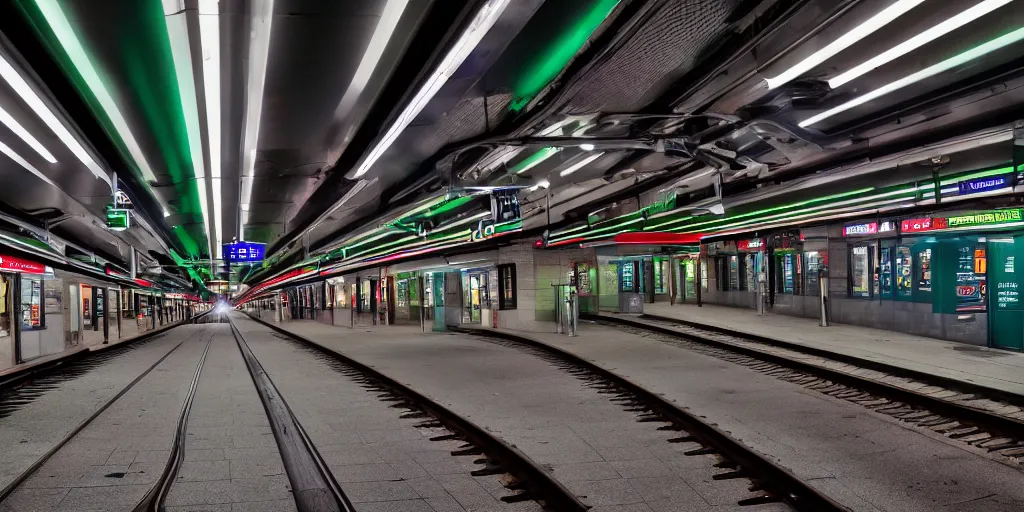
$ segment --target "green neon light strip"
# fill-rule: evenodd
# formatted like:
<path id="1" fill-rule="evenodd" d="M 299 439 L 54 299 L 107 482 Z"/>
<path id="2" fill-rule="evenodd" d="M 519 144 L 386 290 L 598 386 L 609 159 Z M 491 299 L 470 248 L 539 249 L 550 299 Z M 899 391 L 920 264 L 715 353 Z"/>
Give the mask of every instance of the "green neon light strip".
<path id="1" fill-rule="evenodd" d="M 872 186 L 847 192 L 801 201 L 787 205 L 783 205 L 731 216 L 724 218 L 710 220 L 685 226 L 686 228 L 711 225 L 716 223 L 733 221 L 737 219 L 763 215 L 770 212 L 797 208 L 825 201 L 830 201 L 840 198 L 865 193 L 874 190 Z M 659 227 L 679 223 L 693 217 L 684 217 L 684 218 L 667 222 L 657 226 Z"/>
<path id="2" fill-rule="evenodd" d="M 873 186 L 860 189 L 802 201 L 786 205 L 782 205 L 719 219 L 709 220 L 694 225 L 705 225 L 717 222 L 726 221 L 753 216 L 761 215 L 770 212 L 800 207 L 824 201 L 829 201 L 840 198 L 865 193 L 874 190 Z M 694 217 L 685 217 L 657 225 L 656 227 L 660 227 L 685 221 Z M 565 238 L 560 232 L 557 239 L 553 236 L 552 241 Z M 619 217 L 620 220 L 636 214 L 634 213 Z M 682 207 L 674 211 L 682 211 L 688 209 L 688 207 Z M 614 226 L 623 225 L 621 221 Z M 573 237 L 580 237 L 578 234 Z"/>
<path id="3" fill-rule="evenodd" d="M 522 79 L 517 82 L 513 89 L 516 96 L 510 105 L 510 110 L 517 112 L 527 105 L 544 87 L 559 75 L 565 67 L 588 41 L 593 33 L 601 24 L 618 4 L 620 0 L 594 0 L 589 10 L 554 41 L 528 71 Z"/>
<path id="4" fill-rule="evenodd" d="M 36 5 L 68 57 L 104 111 L 130 155 L 135 162 L 145 181 L 156 182 L 156 178 L 143 152 L 130 130 L 115 101 L 107 89 L 82 44 L 77 37 L 58 0 L 35 0 Z"/>
<path id="5" fill-rule="evenodd" d="M 529 156 L 515 165 L 510 169 L 513 173 L 518 174 L 525 172 L 546 160 L 560 151 L 560 148 L 550 147 L 545 147 Z"/>

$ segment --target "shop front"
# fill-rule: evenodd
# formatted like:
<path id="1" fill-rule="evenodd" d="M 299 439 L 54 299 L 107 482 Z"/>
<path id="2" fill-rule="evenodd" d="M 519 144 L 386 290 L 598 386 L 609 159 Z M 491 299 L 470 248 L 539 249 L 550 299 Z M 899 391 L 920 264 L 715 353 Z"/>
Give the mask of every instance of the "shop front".
<path id="1" fill-rule="evenodd" d="M 701 245 L 701 270 L 702 302 L 749 308 L 756 308 L 756 295 L 766 259 L 767 241 L 763 238 L 741 238 L 741 239 L 717 241 Z M 697 286 L 696 278 L 697 268 L 690 271 L 693 275 L 693 289 Z M 690 267 L 697 267 L 697 263 L 691 260 Z M 694 297 L 690 302 L 696 302 Z"/>
<path id="2" fill-rule="evenodd" d="M 0 359 L 0 369 L 30 361 L 36 358 L 61 352 L 69 348 L 70 344 L 65 342 L 62 281 L 51 268 L 40 263 L 7 255 L 0 255 Z"/>
<path id="3" fill-rule="evenodd" d="M 496 268 L 490 267 L 484 268 L 462 269 L 460 274 L 462 289 L 462 324 L 481 324 L 485 326 L 493 326 L 493 321 L 491 299 L 491 292 L 498 288 Z"/>
<path id="4" fill-rule="evenodd" d="M 1001 209 L 914 217 L 870 220 L 843 226 L 843 240 L 846 251 L 846 290 L 833 303 L 833 319 L 837 321 L 980 345 L 1017 350 L 1024 350 L 1024 309 L 1019 302 L 1017 291 L 1024 283 L 1015 270 L 1017 256 L 1024 256 L 1024 240 L 1020 231 L 1024 224 L 1024 212 L 1020 209 Z"/>

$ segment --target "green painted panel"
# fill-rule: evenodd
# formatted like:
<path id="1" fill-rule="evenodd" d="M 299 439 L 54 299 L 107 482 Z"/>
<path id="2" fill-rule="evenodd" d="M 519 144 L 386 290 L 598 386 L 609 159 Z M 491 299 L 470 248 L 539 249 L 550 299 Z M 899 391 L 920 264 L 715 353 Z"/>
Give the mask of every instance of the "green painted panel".
<path id="1" fill-rule="evenodd" d="M 989 317 L 990 323 L 989 328 L 991 344 L 996 347 L 1020 350 L 1024 347 L 1024 305 L 1019 294 L 1020 280 L 1016 271 L 1016 258 L 1022 253 L 1021 246 L 1022 241 L 1019 237 L 1010 242 L 989 242 L 988 247 L 988 274 L 990 278 L 990 291 L 992 303 Z"/>

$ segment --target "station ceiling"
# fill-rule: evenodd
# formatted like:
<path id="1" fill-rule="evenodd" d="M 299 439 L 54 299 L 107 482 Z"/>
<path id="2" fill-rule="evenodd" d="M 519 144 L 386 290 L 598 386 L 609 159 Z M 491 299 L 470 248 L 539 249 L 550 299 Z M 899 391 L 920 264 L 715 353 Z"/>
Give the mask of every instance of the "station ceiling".
<path id="1" fill-rule="evenodd" d="M 523 217 L 507 231 L 564 240 L 602 228 L 592 237 L 657 227 L 635 216 L 697 217 L 701 223 L 760 208 L 945 173 L 983 171 L 1013 163 L 1013 129 L 1023 106 L 1024 2 L 1009 0 L 387 0 L 3 0 L 0 15 L 0 151 L 0 211 L 85 246 L 110 260 L 123 262 L 132 246 L 156 262 L 190 265 L 218 274 L 221 243 L 239 240 L 267 243 L 268 261 L 237 274 L 252 284 L 317 260 L 325 268 L 351 268 L 385 258 L 415 256 L 480 242 L 472 229 L 496 190 L 517 196 Z M 107 231 L 104 216 L 115 184 L 131 196 L 140 223 L 127 231 Z"/>

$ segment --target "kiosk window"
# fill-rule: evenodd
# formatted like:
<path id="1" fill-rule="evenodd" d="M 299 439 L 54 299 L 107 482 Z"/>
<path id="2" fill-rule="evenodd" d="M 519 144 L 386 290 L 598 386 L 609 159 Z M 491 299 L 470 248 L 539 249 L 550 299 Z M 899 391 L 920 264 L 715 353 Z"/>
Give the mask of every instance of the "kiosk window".
<path id="1" fill-rule="evenodd" d="M 666 271 L 662 265 L 668 262 L 659 258 L 655 258 L 653 261 L 653 273 L 655 293 L 658 294 L 662 294 L 666 293 L 664 284 Z"/>
<path id="2" fill-rule="evenodd" d="M 517 296 L 515 264 L 504 264 L 498 266 L 499 310 L 505 310 L 516 309 Z"/>
<path id="3" fill-rule="evenodd" d="M 932 252 L 931 247 L 917 252 L 915 271 L 915 276 L 916 286 L 919 291 L 928 292 L 932 291 L 931 276 L 931 256 Z"/>
<path id="4" fill-rule="evenodd" d="M 434 307 L 433 279 L 433 273 L 428 272 L 424 274 L 424 307 Z"/>
<path id="5" fill-rule="evenodd" d="M 705 258 L 700 261 L 700 272 L 701 290 L 709 290 L 708 273 L 708 265 L 707 258 Z"/>
<path id="6" fill-rule="evenodd" d="M 34 330 L 45 329 L 45 321 L 42 303 L 42 279 L 38 277 L 31 277 L 22 275 L 21 278 L 21 296 L 22 330 Z"/>
<path id="7" fill-rule="evenodd" d="M 903 246 L 897 246 L 894 252 L 894 267 L 895 293 L 897 298 L 908 299 L 912 296 L 913 284 L 913 277 L 912 273 L 913 269 L 911 251 L 909 247 Z"/>
<path id="8" fill-rule="evenodd" d="M 804 257 L 806 268 L 804 293 L 808 295 L 814 295 L 816 296 L 820 294 L 819 275 L 819 270 L 825 270 L 825 255 L 817 251 L 809 251 L 804 253 Z"/>
<path id="9" fill-rule="evenodd" d="M 893 297 L 894 275 L 893 277 L 892 257 L 893 247 L 881 247 L 880 252 L 878 271 L 878 282 L 880 297 L 884 299 Z"/>
<path id="10" fill-rule="evenodd" d="M 358 301 L 358 307 L 357 312 L 362 313 L 370 312 L 370 301 L 371 285 L 370 280 L 365 279 L 361 281 L 360 286 L 358 290 L 359 294 Z"/>
<path id="11" fill-rule="evenodd" d="M 850 296 L 856 298 L 871 298 L 871 277 L 873 273 L 871 258 L 871 252 L 869 246 L 858 246 L 851 248 L 850 261 Z"/>
<path id="12" fill-rule="evenodd" d="M 788 294 L 792 294 L 796 293 L 795 285 L 798 281 L 797 270 L 799 268 L 798 255 L 791 253 L 776 254 L 776 258 L 777 293 Z"/>
<path id="13" fill-rule="evenodd" d="M 744 265 L 746 289 L 752 291 L 757 289 L 756 279 L 757 279 L 757 254 L 746 254 L 744 257 Z"/>
<path id="14" fill-rule="evenodd" d="M 728 269 L 729 283 L 728 290 L 736 290 L 740 289 L 740 282 L 739 259 L 735 254 L 728 257 Z"/>

